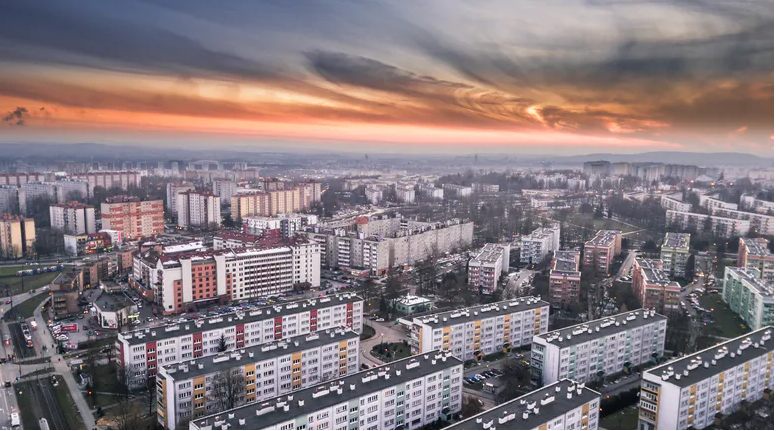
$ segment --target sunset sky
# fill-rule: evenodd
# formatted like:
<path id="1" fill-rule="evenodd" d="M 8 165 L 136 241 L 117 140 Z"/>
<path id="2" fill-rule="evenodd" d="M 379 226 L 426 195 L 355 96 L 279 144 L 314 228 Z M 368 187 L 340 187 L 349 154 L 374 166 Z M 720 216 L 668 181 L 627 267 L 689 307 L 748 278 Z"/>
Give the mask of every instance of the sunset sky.
<path id="1" fill-rule="evenodd" d="M 78 1 L 4 1 L 0 14 L 0 142 L 86 142 L 198 148 L 217 145 L 227 148 L 265 150 L 300 149 L 391 152 L 582 154 L 595 152 L 690 151 L 738 151 L 773 157 L 774 79 L 773 1 L 678 0 L 654 1 L 609 0 L 461 1 L 454 0 L 142 1 Z"/>

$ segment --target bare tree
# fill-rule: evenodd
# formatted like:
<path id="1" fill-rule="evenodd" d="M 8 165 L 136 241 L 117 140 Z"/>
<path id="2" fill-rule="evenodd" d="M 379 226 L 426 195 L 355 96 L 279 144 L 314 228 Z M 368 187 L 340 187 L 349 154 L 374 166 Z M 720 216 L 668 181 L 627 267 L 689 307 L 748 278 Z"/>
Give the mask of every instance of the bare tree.
<path id="1" fill-rule="evenodd" d="M 215 411 L 225 411 L 241 405 L 245 399 L 245 377 L 241 369 L 238 368 L 233 370 L 226 370 L 219 372 L 214 375 L 211 383 L 212 387 L 210 398 L 211 403 L 215 406 Z"/>
<path id="2" fill-rule="evenodd" d="M 116 424 L 118 429 L 123 430 L 127 430 L 140 429 L 144 428 L 141 411 L 140 407 L 136 404 L 131 402 L 128 398 L 120 398 L 116 411 Z"/>

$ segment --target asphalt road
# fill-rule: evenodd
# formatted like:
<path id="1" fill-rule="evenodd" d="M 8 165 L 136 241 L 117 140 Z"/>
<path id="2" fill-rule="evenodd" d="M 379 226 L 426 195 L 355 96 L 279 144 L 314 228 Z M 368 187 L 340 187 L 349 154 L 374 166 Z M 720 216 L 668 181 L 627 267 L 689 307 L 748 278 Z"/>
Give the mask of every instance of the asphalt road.
<path id="1" fill-rule="evenodd" d="M 618 279 L 629 272 L 631 267 L 632 267 L 635 260 L 637 251 L 631 250 L 626 257 L 617 274 L 616 275 L 615 279 Z"/>

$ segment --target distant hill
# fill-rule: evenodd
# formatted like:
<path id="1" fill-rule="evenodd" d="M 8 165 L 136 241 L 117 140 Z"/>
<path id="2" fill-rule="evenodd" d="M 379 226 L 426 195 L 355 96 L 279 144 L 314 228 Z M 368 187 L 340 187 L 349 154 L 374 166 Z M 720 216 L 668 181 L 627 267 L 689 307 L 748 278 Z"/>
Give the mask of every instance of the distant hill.
<path id="1" fill-rule="evenodd" d="M 558 157 L 551 158 L 555 163 L 574 164 L 579 164 L 589 161 L 604 160 L 612 162 L 629 162 L 633 163 L 656 162 L 705 166 L 730 166 L 734 165 L 749 166 L 773 166 L 774 159 L 760 157 L 752 154 L 731 152 L 727 153 L 672 152 L 666 151 L 629 154 L 598 153 L 585 155 Z"/>

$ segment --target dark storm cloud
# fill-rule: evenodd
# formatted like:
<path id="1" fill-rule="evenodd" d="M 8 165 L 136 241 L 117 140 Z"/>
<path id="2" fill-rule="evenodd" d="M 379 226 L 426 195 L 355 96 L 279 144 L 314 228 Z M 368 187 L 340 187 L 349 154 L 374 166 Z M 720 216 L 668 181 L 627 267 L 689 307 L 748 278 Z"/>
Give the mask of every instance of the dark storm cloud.
<path id="1" fill-rule="evenodd" d="M 3 117 L 3 121 L 7 124 L 12 125 L 21 126 L 25 125 L 25 118 L 29 116 L 29 113 L 26 107 L 17 107 L 17 108 L 9 112 Z"/>

